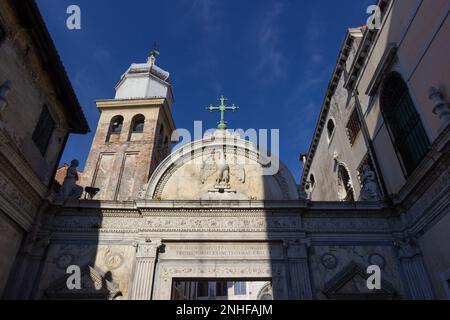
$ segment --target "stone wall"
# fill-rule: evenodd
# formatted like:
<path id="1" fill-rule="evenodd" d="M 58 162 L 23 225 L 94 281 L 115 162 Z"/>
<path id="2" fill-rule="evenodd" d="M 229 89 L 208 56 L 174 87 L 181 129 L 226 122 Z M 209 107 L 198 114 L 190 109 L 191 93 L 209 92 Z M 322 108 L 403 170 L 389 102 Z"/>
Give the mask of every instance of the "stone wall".
<path id="1" fill-rule="evenodd" d="M 20 262 L 16 260 L 19 249 L 28 237 L 33 241 L 29 233 L 39 228 L 35 222 L 38 214 L 55 195 L 50 187 L 53 182 L 53 176 L 70 130 L 88 131 L 81 109 L 72 117 L 68 112 L 69 108 L 79 107 L 76 97 L 69 97 L 71 89 L 63 69 L 52 43 L 46 42 L 48 36 L 40 18 L 38 10 L 33 1 L 0 1 L 0 24 L 6 36 L 0 43 L 0 85 L 11 80 L 11 89 L 6 97 L 7 105 L 0 115 L 0 184 L 1 238 L 0 249 L 2 260 L 0 267 L 0 297 L 4 296 L 5 286 L 8 276 L 15 277 L 16 267 Z M 45 105 L 54 121 L 55 127 L 46 150 L 43 155 L 33 140 L 33 133 L 37 125 Z M 72 127 L 68 122 L 75 123 L 84 129 Z M 50 62 L 51 57 L 57 57 Z M 59 77 L 59 83 L 54 79 Z M 70 106 L 66 105 L 69 100 Z"/>
<path id="2" fill-rule="evenodd" d="M 6 30 L 7 37 L 0 45 L 0 85 L 9 79 L 12 83 L 12 88 L 8 96 L 8 107 L 1 113 L 1 121 L 4 125 L 4 129 L 11 138 L 11 143 L 15 145 L 17 152 L 26 159 L 27 165 L 33 169 L 33 173 L 46 185 L 52 180 L 55 168 L 62 148 L 68 135 L 68 128 L 66 116 L 63 111 L 65 107 L 58 98 L 53 85 L 49 78 L 47 71 L 43 69 L 43 64 L 36 48 L 27 31 L 19 25 L 14 12 L 7 1 L 3 1 L 0 5 L 0 21 Z M 48 107 L 56 126 L 55 130 L 51 138 L 47 152 L 43 156 L 33 142 L 32 135 L 37 123 L 44 105 Z"/>
<path id="3" fill-rule="evenodd" d="M 168 155 L 173 128 L 171 122 L 170 111 L 166 111 L 167 106 L 164 99 L 148 99 L 139 101 L 127 101 L 114 100 L 97 103 L 101 113 L 96 133 L 86 165 L 81 183 L 84 186 L 93 186 L 101 189 L 96 198 L 100 200 L 129 200 L 136 199 L 139 193 L 148 181 L 153 171 L 162 159 Z M 115 116 L 122 116 L 124 120 L 121 134 L 109 136 L 111 121 Z M 132 120 L 137 114 L 145 117 L 144 129 L 143 133 L 132 133 Z M 160 140 L 169 142 L 166 149 L 158 145 Z M 159 133 L 162 124 L 165 128 L 163 133 Z"/>
<path id="4" fill-rule="evenodd" d="M 19 250 L 23 237 L 23 232 L 5 213 L 1 211 L 0 214 L 0 250 L 2 258 L 0 260 L 0 293 L 2 293 L 5 288 L 14 263 L 15 258 Z"/>

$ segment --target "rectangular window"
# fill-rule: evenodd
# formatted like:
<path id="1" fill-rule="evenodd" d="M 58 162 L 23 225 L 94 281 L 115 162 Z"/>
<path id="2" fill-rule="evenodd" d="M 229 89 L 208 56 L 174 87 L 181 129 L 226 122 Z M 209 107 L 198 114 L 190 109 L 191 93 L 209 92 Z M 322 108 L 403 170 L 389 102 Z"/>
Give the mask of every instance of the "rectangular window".
<path id="1" fill-rule="evenodd" d="M 246 282 L 235 282 L 234 285 L 234 294 L 237 295 L 246 295 L 247 293 L 246 286 Z"/>
<path id="2" fill-rule="evenodd" d="M 216 283 L 216 296 L 219 297 L 227 297 L 228 295 L 228 289 L 227 282 L 225 281 L 219 281 L 217 282 Z"/>
<path id="3" fill-rule="evenodd" d="M 208 284 L 210 284 L 206 281 L 199 281 L 197 284 L 197 297 L 208 297 L 209 295 L 208 288 Z"/>
<path id="4" fill-rule="evenodd" d="M 357 113 L 356 108 L 355 108 L 349 118 L 349 120 L 346 127 L 346 132 L 351 146 L 353 146 L 357 136 L 361 129 L 361 124 Z"/>
<path id="5" fill-rule="evenodd" d="M 32 136 L 32 139 L 39 150 L 43 156 L 45 156 L 49 143 L 55 128 L 55 122 L 52 117 L 46 105 L 44 105 L 38 122 Z"/>
<path id="6" fill-rule="evenodd" d="M 272 280 L 258 280 L 254 281 L 250 280 L 234 279 L 184 279 L 180 280 L 173 280 L 172 285 L 172 293 L 171 300 L 227 300 L 227 299 L 239 296 L 239 299 L 251 300 L 258 299 L 272 299 L 272 292 L 271 285 L 269 292 L 267 285 Z"/>

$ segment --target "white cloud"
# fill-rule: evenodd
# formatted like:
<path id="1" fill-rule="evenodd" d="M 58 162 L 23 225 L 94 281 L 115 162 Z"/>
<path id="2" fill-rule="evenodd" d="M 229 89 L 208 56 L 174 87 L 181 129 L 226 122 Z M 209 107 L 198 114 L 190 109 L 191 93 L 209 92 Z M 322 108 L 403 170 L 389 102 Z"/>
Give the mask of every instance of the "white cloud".
<path id="1" fill-rule="evenodd" d="M 280 48 L 279 41 L 280 31 L 278 23 L 284 8 L 282 2 L 276 2 L 272 4 L 271 8 L 262 13 L 261 19 L 258 19 L 258 31 L 256 39 L 260 54 L 260 59 L 255 70 L 258 75 L 264 74 L 264 79 L 267 81 L 271 81 L 278 78 L 282 78 L 286 76 L 286 57 Z"/>

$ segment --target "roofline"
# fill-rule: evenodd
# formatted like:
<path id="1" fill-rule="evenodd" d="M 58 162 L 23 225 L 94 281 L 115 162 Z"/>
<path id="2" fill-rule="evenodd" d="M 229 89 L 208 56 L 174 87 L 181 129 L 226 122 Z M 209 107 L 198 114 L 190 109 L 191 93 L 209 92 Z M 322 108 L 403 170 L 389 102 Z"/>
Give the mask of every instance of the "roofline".
<path id="1" fill-rule="evenodd" d="M 83 134 L 90 132 L 90 129 L 82 109 L 56 48 L 38 8 L 34 0 L 9 0 L 10 5 L 14 9 L 21 26 L 25 28 L 28 34 L 34 43 L 39 57 L 42 62 L 43 69 L 47 72 L 54 87 L 57 98 L 62 101 L 69 126 L 69 132 Z"/>
<path id="2" fill-rule="evenodd" d="M 348 78 L 353 77 L 358 78 L 360 68 L 355 68 L 356 63 L 355 62 L 361 54 L 361 49 L 363 45 L 367 51 L 373 46 L 373 43 L 367 38 L 377 33 L 377 30 L 370 30 L 365 24 L 355 28 L 348 28 L 345 39 L 340 51 L 332 78 L 328 86 L 327 93 L 323 102 L 318 122 L 317 122 L 312 141 L 308 152 L 306 156 L 307 158 L 303 170 L 300 183 L 301 186 L 305 186 L 310 167 L 315 154 L 315 148 L 317 147 L 329 109 L 329 105 L 334 94 L 335 86 L 333 89 L 332 85 L 337 74 L 339 63 L 343 54 L 346 42 L 353 36 L 358 34 L 358 29 L 362 35 L 362 42 L 357 52 L 354 57 L 354 60 L 351 67 L 351 73 Z M 381 8 L 381 14 L 383 20 L 387 8 L 393 2 L 390 0 L 377 0 L 376 5 Z M 353 92 L 355 83 L 347 81 L 344 85 L 346 89 Z M 346 63 L 348 56 L 344 58 Z"/>
<path id="3" fill-rule="evenodd" d="M 341 75 L 345 67 L 344 65 L 347 61 L 354 38 L 354 33 L 357 28 L 348 28 L 344 40 L 339 53 L 331 79 L 329 82 L 324 100 L 322 104 L 320 115 L 315 128 L 313 137 L 306 157 L 300 183 L 303 187 L 305 185 L 309 171 L 317 146 L 319 142 L 329 109 L 331 100 L 334 95 L 336 89 Z"/>

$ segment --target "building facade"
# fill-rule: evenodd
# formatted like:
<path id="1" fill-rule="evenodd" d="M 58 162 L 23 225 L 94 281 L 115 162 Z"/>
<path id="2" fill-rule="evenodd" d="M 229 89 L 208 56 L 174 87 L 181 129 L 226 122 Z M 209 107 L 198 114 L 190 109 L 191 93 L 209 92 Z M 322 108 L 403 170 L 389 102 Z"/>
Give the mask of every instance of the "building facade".
<path id="1" fill-rule="evenodd" d="M 46 242 L 38 237 L 39 219 L 57 194 L 53 188 L 53 178 L 67 139 L 70 133 L 86 133 L 89 129 L 79 104 L 39 12 L 33 1 L 1 1 L 0 6 L 0 185 L 0 296 L 4 295 L 8 279 L 12 281 L 12 271 L 15 261 L 25 268 L 34 264 L 34 258 L 30 248 L 35 242 Z"/>
<path id="2" fill-rule="evenodd" d="M 450 5 L 448 1 L 378 1 L 381 9 L 381 28 L 371 30 L 366 26 L 348 30 L 330 82 L 309 152 L 302 156 L 304 167 L 302 183 L 312 201 L 365 201 L 383 200 L 389 202 L 396 213 L 403 221 L 408 221 L 402 229 L 424 251 L 427 267 L 438 298 L 448 298 L 448 277 L 450 265 L 450 251 L 438 248 L 440 243 L 448 243 L 450 235 L 443 230 L 450 228 L 449 201 L 449 104 L 450 62 L 447 57 L 450 20 L 448 16 Z"/>
<path id="3" fill-rule="evenodd" d="M 222 127 L 198 140 L 171 151 L 171 136 L 175 128 L 172 118 L 173 93 L 168 72 L 157 66 L 154 51 L 146 63 L 132 64 L 119 81 L 114 99 L 96 101 L 101 115 L 86 167 L 78 186 L 67 183 L 76 174 L 75 167 L 66 167 L 65 187 L 83 187 L 90 195 L 79 199 L 65 197 L 53 200 L 41 211 L 33 240 L 22 244 L 31 259 L 17 258 L 3 297 L 13 299 L 129 299 L 133 300 L 284 299 L 449 299 L 448 248 L 448 137 L 446 92 L 447 78 L 443 68 L 418 80 L 414 76 L 423 62 L 437 60 L 437 56 L 427 57 L 438 43 L 441 52 L 447 44 L 436 42 L 448 33 L 448 1 L 415 1 L 379 1 L 382 12 L 382 28 L 376 32 L 364 27 L 349 30 L 327 93 L 310 151 L 302 157 L 305 167 L 300 188 L 287 168 L 282 163 L 274 174 L 266 175 L 267 160 L 257 146 Z M 410 79 L 436 87 L 426 105 L 420 107 L 411 93 Z M 408 77 L 391 68 L 403 60 L 401 50 L 409 50 L 409 57 L 420 57 Z M 368 287 L 369 266 L 380 267 L 381 285 L 378 290 Z M 427 127 L 425 106 L 434 108 L 439 126 L 436 130 Z M 80 269 L 80 287 L 73 289 L 66 284 L 73 267 Z M 436 32 L 433 37 L 408 36 L 415 28 L 421 31 L 427 26 Z M 403 119 L 394 118 L 404 113 L 408 116 L 400 137 L 393 124 L 403 125 Z M 417 150 L 410 146 L 406 128 L 414 131 Z M 400 18 L 396 14 L 410 17 L 407 25 L 396 26 Z M 407 112 L 380 111 L 385 104 Z M 400 138 L 403 143 L 394 154 L 381 150 L 396 150 L 394 141 Z M 409 37 L 421 45 L 408 49 Z M 378 113 L 377 122 L 369 120 Z M 398 36 L 403 40 L 391 45 Z"/>
<path id="4" fill-rule="evenodd" d="M 169 105 L 167 97 L 147 98 L 140 95 L 125 102 L 120 97 L 106 102 L 118 107 L 107 113 L 101 108 L 102 115 L 93 146 L 112 155 L 111 166 L 118 169 L 126 160 L 125 152 L 136 153 L 136 169 L 127 181 L 141 181 L 140 172 L 151 172 L 148 182 L 134 190 L 141 190 L 126 200 L 117 198 L 118 183 L 95 185 L 95 175 L 85 174 L 85 186 L 103 188 L 93 199 L 69 201 L 53 205 L 42 218 L 40 236 L 47 236 L 48 242 L 35 248 L 40 254 L 34 279 L 28 279 L 35 291 L 20 290 L 22 299 L 135 299 L 139 300 L 198 299 L 431 299 L 436 297 L 420 250 L 403 231 L 404 221 L 386 201 L 358 202 L 313 202 L 300 198 L 295 180 L 283 163 L 274 175 L 264 175 L 264 168 L 267 164 L 260 150 L 250 142 L 225 129 L 220 129 L 174 151 L 160 162 L 154 171 L 147 153 L 141 153 L 139 140 L 134 144 L 121 140 L 133 134 L 133 125 L 123 125 L 115 143 L 108 142 L 108 135 L 115 130 L 117 116 L 129 119 L 155 109 L 151 99 L 157 99 L 160 106 Z M 367 285 L 369 265 L 378 265 L 382 273 L 381 289 L 371 291 Z M 77 266 L 81 269 L 81 286 L 78 291 L 67 288 L 68 267 Z M 148 117 L 141 131 L 155 133 L 157 118 Z M 99 168 L 104 155 L 93 149 L 89 162 Z M 152 56 L 142 69 L 148 70 L 156 65 Z M 112 169 L 110 177 L 123 175 Z M 134 109 L 133 102 L 140 104 L 138 109 Z M 139 172 L 139 165 L 145 166 L 145 170 Z M 148 73 L 139 81 L 147 81 Z M 171 108 L 165 115 L 170 118 Z"/>

